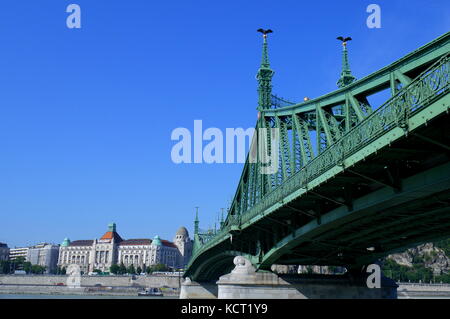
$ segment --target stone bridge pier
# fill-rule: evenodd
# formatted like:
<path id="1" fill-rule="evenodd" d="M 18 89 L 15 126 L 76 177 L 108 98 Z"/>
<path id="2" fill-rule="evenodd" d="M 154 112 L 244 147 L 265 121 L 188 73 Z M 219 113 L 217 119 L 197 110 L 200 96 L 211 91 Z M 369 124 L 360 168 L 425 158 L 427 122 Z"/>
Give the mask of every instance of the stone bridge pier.
<path id="1" fill-rule="evenodd" d="M 397 299 L 397 286 L 394 281 L 381 275 L 380 288 L 369 288 L 367 284 L 367 274 L 354 274 L 348 273 L 344 275 L 278 275 L 268 271 L 257 271 L 246 258 L 239 256 L 234 259 L 235 267 L 231 273 L 221 276 L 217 282 L 193 282 L 187 278 L 181 288 L 180 299 L 306 299 Z"/>

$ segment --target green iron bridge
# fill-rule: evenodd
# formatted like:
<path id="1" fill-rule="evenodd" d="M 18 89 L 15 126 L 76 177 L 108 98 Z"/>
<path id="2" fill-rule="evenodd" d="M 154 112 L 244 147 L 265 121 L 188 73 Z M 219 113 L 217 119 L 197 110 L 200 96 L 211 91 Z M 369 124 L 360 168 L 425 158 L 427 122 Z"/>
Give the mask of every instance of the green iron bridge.
<path id="1" fill-rule="evenodd" d="M 356 270 L 384 256 L 424 242 L 450 237 L 450 126 L 449 105 L 450 31 L 386 67 L 358 80 L 352 76 L 348 61 L 347 43 L 343 42 L 343 67 L 338 83 L 339 89 L 323 96 L 296 104 L 273 95 L 271 82 L 274 72 L 270 67 L 268 56 L 267 35 L 264 35 L 262 62 L 257 74 L 259 100 L 258 104 L 259 118 L 255 128 L 279 128 L 278 148 L 272 146 L 269 133 L 267 139 L 269 152 L 278 150 L 278 171 L 270 175 L 261 173 L 262 163 L 247 160 L 226 218 L 217 230 L 201 231 L 196 216 L 193 254 L 184 276 L 197 281 L 213 280 L 233 269 L 234 256 L 244 256 L 259 270 L 269 270 L 272 264 L 297 265 L 334 265 Z M 388 92 L 388 98 L 380 107 L 369 103 L 370 96 L 382 91 Z"/>

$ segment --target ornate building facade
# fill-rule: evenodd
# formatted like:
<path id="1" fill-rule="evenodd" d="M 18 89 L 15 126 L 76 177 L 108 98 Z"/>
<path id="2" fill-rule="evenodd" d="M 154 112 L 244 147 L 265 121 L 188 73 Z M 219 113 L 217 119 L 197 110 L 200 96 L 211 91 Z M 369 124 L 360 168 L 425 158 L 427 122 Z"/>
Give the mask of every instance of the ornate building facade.
<path id="1" fill-rule="evenodd" d="M 108 230 L 100 239 L 88 240 L 78 240 L 71 242 L 68 238 L 64 239 L 60 249 L 58 266 L 67 268 L 71 264 L 77 264 L 84 273 L 92 272 L 95 268 L 104 271 L 108 271 L 113 264 L 124 264 L 126 267 L 131 266 L 143 268 L 157 264 L 163 264 L 169 267 L 176 268 L 184 268 L 188 261 L 192 253 L 192 242 L 185 227 L 181 227 L 177 232 L 173 242 L 162 240 L 157 235 L 152 239 L 133 239 L 123 240 L 116 230 L 116 225 L 113 223 L 108 226 Z"/>

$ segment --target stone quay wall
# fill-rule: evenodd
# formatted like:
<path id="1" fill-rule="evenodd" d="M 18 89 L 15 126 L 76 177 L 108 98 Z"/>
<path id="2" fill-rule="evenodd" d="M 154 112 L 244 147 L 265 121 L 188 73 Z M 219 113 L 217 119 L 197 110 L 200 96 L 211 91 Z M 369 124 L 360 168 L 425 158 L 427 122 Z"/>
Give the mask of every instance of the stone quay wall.
<path id="1" fill-rule="evenodd" d="M 179 288 L 184 279 L 177 276 L 158 275 L 140 276 L 81 276 L 81 288 L 70 288 L 66 286 L 68 276 L 64 275 L 0 275 L 0 293 L 11 294 L 9 293 L 30 294 L 36 293 L 39 294 L 77 294 L 124 295 L 134 295 L 143 288 L 149 287 L 168 288 L 163 292 L 166 295 L 178 294 Z"/>

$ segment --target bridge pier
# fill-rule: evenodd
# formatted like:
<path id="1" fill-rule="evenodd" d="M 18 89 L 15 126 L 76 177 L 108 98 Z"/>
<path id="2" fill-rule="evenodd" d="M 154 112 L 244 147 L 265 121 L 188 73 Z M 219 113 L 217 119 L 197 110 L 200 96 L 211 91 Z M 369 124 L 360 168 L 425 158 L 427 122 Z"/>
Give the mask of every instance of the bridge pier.
<path id="1" fill-rule="evenodd" d="M 187 277 L 186 280 L 181 284 L 180 299 L 216 299 L 218 295 L 218 289 L 217 285 L 213 282 L 200 282 L 202 283 L 192 281 Z"/>
<path id="2" fill-rule="evenodd" d="M 181 299 L 209 298 L 230 299 L 397 299 L 397 285 L 392 279 L 381 276 L 381 288 L 368 288 L 366 281 L 367 277 L 364 273 L 356 274 L 349 273 L 344 275 L 277 275 L 271 272 L 263 271 L 256 272 L 254 268 L 248 260 L 239 256 L 234 259 L 235 267 L 231 273 L 221 276 L 215 288 L 213 283 L 201 284 L 188 281 L 182 287 Z"/>
<path id="3" fill-rule="evenodd" d="M 305 297 L 294 288 L 290 283 L 285 281 L 275 274 L 267 271 L 256 272 L 254 267 L 252 265 L 246 258 L 238 256 L 234 259 L 234 263 L 236 266 L 231 273 L 221 276 L 217 282 L 218 288 L 218 298 L 221 299 L 305 299 Z"/>

